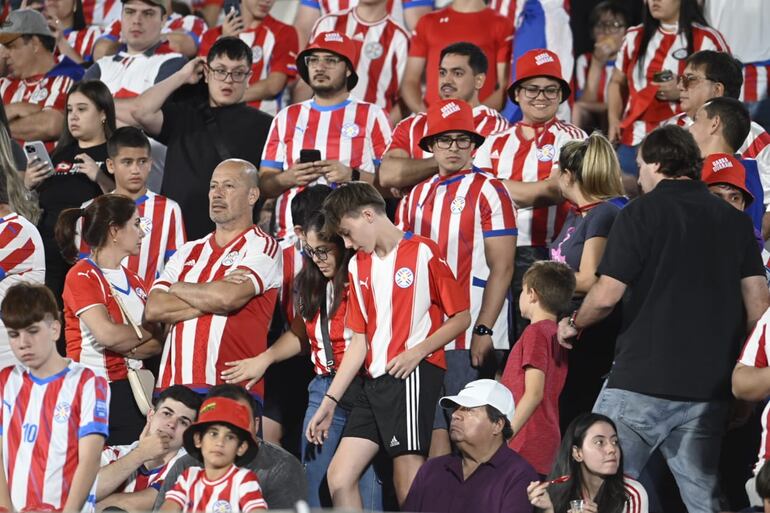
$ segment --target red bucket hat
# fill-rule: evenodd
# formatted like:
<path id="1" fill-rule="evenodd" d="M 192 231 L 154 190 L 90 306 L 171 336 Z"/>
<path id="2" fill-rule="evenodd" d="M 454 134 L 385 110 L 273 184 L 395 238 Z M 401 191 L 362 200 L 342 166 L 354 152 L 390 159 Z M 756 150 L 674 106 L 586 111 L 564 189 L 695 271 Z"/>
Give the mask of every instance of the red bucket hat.
<path id="1" fill-rule="evenodd" d="M 429 144 L 434 137 L 443 133 L 457 131 L 464 132 L 471 136 L 477 149 L 484 142 L 485 138 L 476 132 L 472 109 L 469 104 L 461 100 L 453 99 L 447 99 L 435 103 L 428 109 L 427 116 L 427 133 L 419 140 L 419 145 L 425 152 L 430 152 Z"/>
<path id="2" fill-rule="evenodd" d="M 516 62 L 516 74 L 514 82 L 507 90 L 509 98 L 516 104 L 519 104 L 515 99 L 515 90 L 522 81 L 532 78 L 544 76 L 556 80 L 560 83 L 562 90 L 562 102 L 566 101 L 572 92 L 568 83 L 562 76 L 562 70 L 559 57 L 556 53 L 546 49 L 533 49 L 523 54 Z"/>
<path id="3" fill-rule="evenodd" d="M 250 462 L 256 455 L 258 444 L 254 432 L 254 421 L 248 407 L 235 400 L 224 397 L 213 397 L 203 402 L 199 411 L 198 420 L 187 429 L 183 435 L 184 447 L 186 451 L 200 461 L 202 461 L 200 449 L 196 448 L 194 442 L 194 433 L 202 434 L 211 424 L 223 424 L 243 435 L 249 445 L 248 451 L 236 459 L 236 465 L 241 465 Z"/>
<path id="4" fill-rule="evenodd" d="M 707 185 L 724 184 L 730 185 L 742 191 L 746 200 L 746 206 L 749 206 L 754 200 L 754 196 L 748 189 L 746 185 L 746 172 L 744 166 L 732 155 L 724 153 L 718 153 L 707 156 L 704 160 L 701 178 Z"/>
<path id="5" fill-rule="evenodd" d="M 314 51 L 321 50 L 333 53 L 342 57 L 346 60 L 351 73 L 347 81 L 347 87 L 348 91 L 352 90 L 358 82 L 358 76 L 356 72 L 356 67 L 358 62 L 359 52 L 358 45 L 344 34 L 337 32 L 324 32 L 317 35 L 303 51 L 298 54 L 296 62 L 298 72 L 301 77 L 306 83 L 310 84 L 308 70 L 305 60 L 305 57 L 312 54 Z"/>

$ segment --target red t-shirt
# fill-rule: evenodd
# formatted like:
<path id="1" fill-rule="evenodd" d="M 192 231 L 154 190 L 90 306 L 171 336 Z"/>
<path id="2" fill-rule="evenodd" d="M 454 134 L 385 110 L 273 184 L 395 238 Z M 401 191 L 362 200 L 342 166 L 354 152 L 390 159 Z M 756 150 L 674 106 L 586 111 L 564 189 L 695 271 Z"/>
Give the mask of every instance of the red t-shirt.
<path id="1" fill-rule="evenodd" d="M 567 351 L 557 342 L 557 325 L 554 321 L 544 320 L 529 325 L 511 350 L 501 381 L 513 394 L 517 405 L 525 393 L 525 371 L 527 367 L 537 368 L 545 373 L 544 395 L 542 401 L 522 428 L 509 443 L 509 446 L 527 460 L 539 474 L 545 475 L 549 473 L 560 443 L 559 412 L 559 397 L 565 383 L 567 372 Z"/>

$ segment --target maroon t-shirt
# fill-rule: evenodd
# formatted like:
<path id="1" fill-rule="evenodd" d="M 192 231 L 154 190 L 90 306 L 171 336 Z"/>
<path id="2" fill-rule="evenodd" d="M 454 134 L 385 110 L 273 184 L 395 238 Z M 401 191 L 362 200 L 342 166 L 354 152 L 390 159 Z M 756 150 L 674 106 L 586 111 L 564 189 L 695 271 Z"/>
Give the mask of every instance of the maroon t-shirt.
<path id="1" fill-rule="evenodd" d="M 537 368 L 545 374 L 544 394 L 542 401 L 522 428 L 509 442 L 509 446 L 527 460 L 539 474 L 545 475 L 549 473 L 560 443 L 559 414 L 559 397 L 565 382 L 567 371 L 567 351 L 557 342 L 557 324 L 549 319 L 528 325 L 511 350 L 501 381 L 512 393 L 517 404 L 525 393 L 525 371 L 527 367 Z"/>

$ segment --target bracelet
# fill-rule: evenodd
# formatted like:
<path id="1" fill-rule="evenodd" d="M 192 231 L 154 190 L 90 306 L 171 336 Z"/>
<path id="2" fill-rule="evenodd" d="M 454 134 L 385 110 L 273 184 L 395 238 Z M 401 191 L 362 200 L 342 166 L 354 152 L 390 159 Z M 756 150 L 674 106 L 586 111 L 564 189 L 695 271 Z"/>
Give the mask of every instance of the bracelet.
<path id="1" fill-rule="evenodd" d="M 331 395 L 327 393 L 323 395 L 332 400 L 335 404 L 339 404 L 339 402 L 336 398 Z"/>
<path id="2" fill-rule="evenodd" d="M 568 319 L 568 325 L 572 328 L 577 330 L 576 321 L 578 310 L 575 310 Z"/>

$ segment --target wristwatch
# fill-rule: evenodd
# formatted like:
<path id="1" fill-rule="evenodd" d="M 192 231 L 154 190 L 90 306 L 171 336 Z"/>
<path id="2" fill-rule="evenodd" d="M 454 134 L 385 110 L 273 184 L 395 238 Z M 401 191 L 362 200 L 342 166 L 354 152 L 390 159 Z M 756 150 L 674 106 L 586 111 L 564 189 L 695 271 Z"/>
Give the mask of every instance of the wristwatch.
<path id="1" fill-rule="evenodd" d="M 576 319 L 578 311 L 578 310 L 573 311 L 573 312 L 568 319 L 568 324 L 571 328 L 576 329 L 578 329 L 576 325 Z"/>
<path id="2" fill-rule="evenodd" d="M 477 335 L 485 336 L 486 335 L 492 336 L 494 331 L 490 328 L 482 324 L 477 324 L 473 329 L 473 333 Z"/>
<path id="3" fill-rule="evenodd" d="M 357 168 L 352 168 L 351 177 L 351 181 L 359 181 L 360 179 L 360 170 Z"/>

